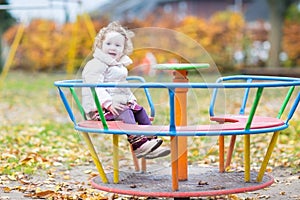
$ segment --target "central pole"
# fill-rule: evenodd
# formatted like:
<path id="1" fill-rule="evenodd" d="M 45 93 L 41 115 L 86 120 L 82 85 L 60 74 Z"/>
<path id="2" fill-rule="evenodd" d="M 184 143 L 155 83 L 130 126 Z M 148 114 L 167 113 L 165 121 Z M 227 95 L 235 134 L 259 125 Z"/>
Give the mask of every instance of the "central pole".
<path id="1" fill-rule="evenodd" d="M 177 88 L 175 91 L 175 114 L 176 126 L 186 126 L 187 124 L 187 93 L 188 89 L 186 88 Z M 178 136 L 178 166 L 179 164 L 178 173 L 178 179 L 179 181 L 183 181 L 187 180 L 188 176 L 187 177 L 188 173 L 187 152 L 187 137 L 185 136 Z M 174 75 L 173 82 L 180 83 L 185 83 L 189 82 L 187 77 L 188 73 L 187 70 L 175 70 L 173 74 Z"/>

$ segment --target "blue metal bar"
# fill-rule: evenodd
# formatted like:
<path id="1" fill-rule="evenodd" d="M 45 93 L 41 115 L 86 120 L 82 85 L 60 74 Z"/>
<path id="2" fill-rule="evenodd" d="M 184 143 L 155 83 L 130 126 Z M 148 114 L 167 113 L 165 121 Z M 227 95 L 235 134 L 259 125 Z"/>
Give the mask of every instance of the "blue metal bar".
<path id="1" fill-rule="evenodd" d="M 64 93 L 60 87 L 58 87 L 59 93 L 63 103 L 66 109 L 66 112 L 67 110 L 69 116 L 71 120 L 74 124 L 75 126 L 76 124 L 76 119 L 70 106 L 66 97 Z"/>
<path id="2" fill-rule="evenodd" d="M 288 77 L 269 76 L 255 76 L 247 75 L 249 76 L 243 75 L 237 75 L 233 76 L 229 76 L 218 78 L 220 79 L 219 83 L 220 81 L 235 80 L 246 80 L 250 78 L 254 80 L 258 80 L 275 81 L 281 81 L 296 82 L 300 81 L 300 78 Z M 81 79 L 77 79 L 73 80 L 69 80 L 55 81 L 53 85 L 60 86 L 59 84 L 65 83 L 66 84 L 75 84 L 82 83 L 82 80 Z M 203 83 L 206 84 L 210 84 L 208 83 Z M 190 82 L 189 84 L 191 84 Z"/>
<path id="3" fill-rule="evenodd" d="M 153 117 L 155 116 L 155 109 L 153 101 L 148 88 L 144 88 L 144 91 L 150 108 L 150 116 Z M 128 75 L 127 80 L 137 80 L 143 83 L 145 83 L 146 82 L 144 78 L 139 76 L 129 76 Z"/>
<path id="4" fill-rule="evenodd" d="M 150 107 L 150 115 L 151 117 L 155 117 L 155 109 L 151 96 L 149 91 L 148 88 L 144 88 L 144 89 L 147 99 L 148 102 Z"/>
<path id="5" fill-rule="evenodd" d="M 209 111 L 210 116 L 214 116 L 215 115 L 214 113 L 214 109 L 217 96 L 218 90 L 218 88 L 215 88 L 213 91 L 212 98 L 210 102 Z M 223 81 L 222 77 L 218 79 L 217 79 L 216 83 L 219 83 Z"/>
<path id="6" fill-rule="evenodd" d="M 92 133 L 107 134 L 114 134 L 123 135 L 127 134 L 132 135 L 139 135 L 154 136 L 152 135 L 161 136 L 216 136 L 225 135 L 223 136 L 230 135 L 239 135 L 258 134 L 269 133 L 286 129 L 288 126 L 287 124 L 283 124 L 283 125 L 275 127 L 258 129 L 243 130 L 239 130 L 217 131 L 199 131 L 195 130 L 191 131 L 180 131 L 176 130 L 176 132 L 172 130 L 173 131 L 169 130 L 164 131 L 162 130 L 158 132 L 157 131 L 133 130 L 126 130 L 112 129 L 106 130 L 98 128 L 97 129 L 89 128 L 85 128 L 77 125 L 76 124 L 75 129 L 79 131 L 84 131 Z"/>
<path id="7" fill-rule="evenodd" d="M 241 115 L 245 114 L 245 110 L 249 94 L 250 90 L 250 88 L 245 88 L 244 96 L 243 97 L 242 104 L 240 109 L 240 113 Z M 251 83 L 252 81 L 252 79 L 248 79 L 247 82 L 247 83 Z"/>
<path id="8" fill-rule="evenodd" d="M 90 132 L 110 134 L 134 134 L 138 135 L 140 134 L 150 135 L 157 134 L 155 135 L 180 136 L 200 136 L 223 135 L 230 135 L 255 134 L 271 132 L 282 130 L 288 127 L 288 122 L 292 117 L 298 106 L 300 99 L 300 93 L 296 98 L 287 116 L 286 124 L 279 126 L 270 128 L 245 130 L 223 131 L 179 131 L 179 133 L 175 124 L 175 111 L 174 92 L 176 88 L 211 88 L 215 89 L 226 88 L 244 88 L 248 89 L 252 88 L 279 87 L 300 86 L 300 78 L 279 77 L 235 76 L 224 77 L 220 79 L 220 81 L 235 80 L 241 80 L 246 81 L 250 79 L 255 80 L 267 80 L 267 82 L 249 82 L 219 83 L 221 82 L 213 83 L 137 83 L 119 84 L 115 83 L 95 84 L 83 84 L 81 80 L 68 80 L 55 82 L 55 84 L 58 88 L 63 102 L 68 113 L 76 128 L 74 129 Z M 138 130 L 134 131 L 124 130 L 112 130 L 90 129 L 77 126 L 75 117 L 64 93 L 63 92 L 61 87 L 105 87 L 138 88 L 166 88 L 169 90 L 170 106 L 170 123 L 167 131 L 162 131 L 158 133 L 151 131 L 146 131 L 142 133 Z M 243 103 L 242 107 L 246 107 L 246 103 Z M 212 109 L 209 114 L 214 114 Z M 210 105 L 214 105 L 213 101 Z M 213 97 L 214 100 L 217 97 Z M 246 99 L 249 97 L 243 97 Z M 245 92 L 249 95 L 247 91 Z M 249 122 L 247 126 L 249 126 Z"/>
<path id="9" fill-rule="evenodd" d="M 169 127 L 170 125 L 169 131 L 170 129 L 170 133 L 174 133 L 176 134 L 175 116 L 175 91 L 174 91 L 175 89 L 174 88 L 172 89 L 167 90 L 169 91 L 169 95 L 170 111 L 170 123 Z"/>
<path id="10" fill-rule="evenodd" d="M 232 80 L 246 80 L 252 78 L 250 79 L 257 80 L 264 80 L 269 81 L 273 80 L 280 81 L 295 81 L 299 80 L 299 78 L 289 77 L 273 76 L 262 76 L 256 75 L 258 76 L 254 75 L 232 75 L 234 76 L 230 76 L 222 77 L 223 81 Z"/>
<path id="11" fill-rule="evenodd" d="M 215 115 L 214 112 L 215 103 L 218 90 L 219 89 L 214 89 L 213 91 L 212 98 L 210 102 L 209 110 L 209 114 L 210 116 L 214 116 Z"/>
<path id="12" fill-rule="evenodd" d="M 288 124 L 289 121 L 292 117 L 297 108 L 298 104 L 299 106 L 300 98 L 300 92 L 298 92 L 298 94 L 295 100 L 294 101 L 293 105 L 292 106 L 289 113 L 288 114 L 287 119 L 285 123 Z"/>
<path id="13" fill-rule="evenodd" d="M 287 77 L 265 76 L 250 76 L 242 75 L 238 76 L 229 76 L 220 78 L 220 80 L 226 81 L 229 80 L 246 80 L 250 78 L 254 80 L 276 81 L 281 81 L 283 85 L 287 84 L 283 82 L 294 82 L 289 84 L 294 85 L 300 85 L 300 80 L 299 78 Z M 65 87 L 77 86 L 78 87 L 96 87 L 97 85 L 98 84 L 84 84 L 83 85 L 82 80 L 64 80 L 60 81 L 57 81 L 53 84 L 56 86 Z M 172 83 L 174 85 L 190 85 L 187 87 L 196 87 L 192 85 L 200 85 L 197 87 L 204 88 L 210 88 L 216 86 L 216 88 L 220 88 L 224 84 L 208 83 L 191 83 L 185 84 L 181 83 Z M 228 83 L 224 83 L 226 87 L 234 88 L 235 84 L 239 85 L 236 87 L 242 87 L 246 86 L 255 87 L 261 87 L 265 85 L 272 84 L 269 86 L 273 86 L 272 82 L 267 82 L 267 84 L 261 83 L 253 83 L 249 84 L 234 83 L 230 84 Z M 159 88 L 166 87 L 162 85 L 167 85 L 171 83 L 147 83 L 149 84 L 143 84 L 143 86 L 147 86 L 154 84 L 154 87 L 161 87 Z M 110 87 L 113 85 L 113 87 L 120 84 L 111 84 L 105 83 L 106 85 L 102 87 L 107 87 L 107 85 L 111 85 Z M 121 84 L 122 86 L 126 87 L 126 84 Z M 279 84 L 275 84 L 274 86 L 278 85 L 282 84 L 281 83 Z M 102 85 L 103 83 L 99 84 L 98 85 Z"/>
<path id="14" fill-rule="evenodd" d="M 128 80 L 136 80 L 140 82 L 144 82 L 142 83 L 146 82 L 144 78 L 140 76 L 129 76 L 125 79 Z"/>
<path id="15" fill-rule="evenodd" d="M 300 79 L 296 81 L 289 81 L 283 82 L 279 81 L 273 82 L 266 82 L 244 83 L 168 83 L 133 83 L 112 83 L 90 84 L 78 83 L 63 82 L 59 82 L 61 83 L 56 82 L 56 86 L 63 87 L 100 87 L 104 88 L 105 87 L 109 87 L 114 88 L 112 87 L 125 88 L 245 88 L 250 87 L 248 88 L 270 87 L 283 87 L 296 86 L 300 86 Z"/>
<path id="16" fill-rule="evenodd" d="M 215 88 L 213 91 L 212 100 L 211 98 L 209 109 L 210 116 L 214 116 L 214 107 L 217 96 L 218 90 L 220 88 Z M 249 94 L 250 88 L 248 87 L 246 88 L 245 89 L 244 95 L 243 98 L 242 103 L 239 114 L 243 114 L 245 113 L 245 109 Z M 224 77 L 219 78 L 216 82 L 217 83 L 221 83 L 219 82 L 231 80 L 232 79 L 224 79 Z M 247 83 L 251 83 L 252 81 L 252 79 L 247 79 Z"/>

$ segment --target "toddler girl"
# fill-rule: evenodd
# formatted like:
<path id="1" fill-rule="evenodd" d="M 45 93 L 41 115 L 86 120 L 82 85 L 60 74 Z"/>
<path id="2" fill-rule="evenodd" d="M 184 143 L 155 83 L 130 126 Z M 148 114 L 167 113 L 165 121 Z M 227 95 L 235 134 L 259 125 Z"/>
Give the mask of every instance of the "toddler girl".
<path id="1" fill-rule="evenodd" d="M 93 48 L 93 58 L 86 64 L 82 73 L 83 83 L 112 83 L 116 82 L 121 83 L 127 83 L 126 78 L 128 74 L 127 66 L 132 64 L 132 60 L 127 56 L 133 51 L 133 47 L 131 39 L 134 35 L 131 31 L 127 30 L 116 22 L 112 22 L 106 27 L 102 28 L 96 36 Z M 136 98 L 129 88 L 95 88 L 103 109 L 106 120 L 120 120 L 126 123 L 132 124 L 147 125 L 151 124 L 150 120 L 144 108 L 137 104 L 137 100 Z M 166 148 L 157 148 L 162 144 L 162 140 L 156 137 L 137 136 L 133 135 L 127 135 L 128 141 L 132 146 L 133 150 L 138 158 L 144 157 L 150 159 L 165 156 L 169 154 L 170 150 Z M 92 94 L 89 88 L 82 88 L 82 97 L 83 107 L 87 115 L 88 119 L 95 120 L 100 120 L 98 112 L 94 102 Z"/>

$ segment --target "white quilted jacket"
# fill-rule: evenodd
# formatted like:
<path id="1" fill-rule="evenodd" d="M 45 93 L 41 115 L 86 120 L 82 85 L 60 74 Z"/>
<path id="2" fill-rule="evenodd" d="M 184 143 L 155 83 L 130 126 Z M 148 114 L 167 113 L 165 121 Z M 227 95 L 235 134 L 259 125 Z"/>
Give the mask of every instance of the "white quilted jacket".
<path id="1" fill-rule="evenodd" d="M 132 61 L 129 57 L 125 55 L 121 58 L 119 62 L 110 57 L 103 53 L 101 49 L 96 48 L 92 58 L 85 66 L 82 73 L 82 78 L 84 83 L 112 83 L 110 82 L 127 83 L 126 78 L 128 75 L 128 71 L 126 67 L 132 63 Z M 113 103 L 117 103 L 126 104 L 131 101 L 136 101 L 135 97 L 129 88 L 96 88 L 97 95 L 103 108 L 107 108 Z M 88 113 L 97 109 L 95 104 L 93 98 L 90 88 L 82 88 L 82 105 L 86 113 Z"/>

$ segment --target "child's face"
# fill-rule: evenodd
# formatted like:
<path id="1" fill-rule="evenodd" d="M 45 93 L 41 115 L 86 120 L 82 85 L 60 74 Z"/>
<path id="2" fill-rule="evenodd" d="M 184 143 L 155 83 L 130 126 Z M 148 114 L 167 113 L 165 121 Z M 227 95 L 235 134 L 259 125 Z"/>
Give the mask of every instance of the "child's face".
<path id="1" fill-rule="evenodd" d="M 106 34 L 102 44 L 102 51 L 107 54 L 111 56 L 113 59 L 118 60 L 120 59 L 123 54 L 125 41 L 125 37 L 119 33 L 117 32 L 110 32 Z"/>

